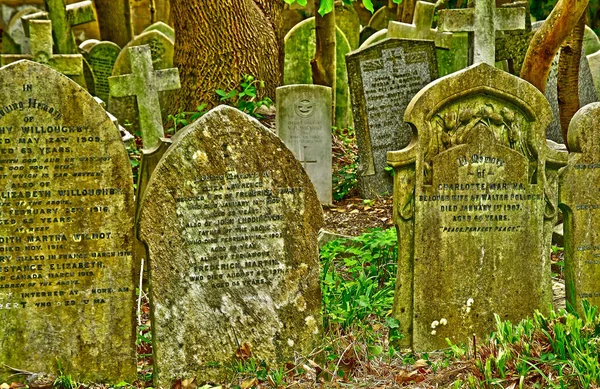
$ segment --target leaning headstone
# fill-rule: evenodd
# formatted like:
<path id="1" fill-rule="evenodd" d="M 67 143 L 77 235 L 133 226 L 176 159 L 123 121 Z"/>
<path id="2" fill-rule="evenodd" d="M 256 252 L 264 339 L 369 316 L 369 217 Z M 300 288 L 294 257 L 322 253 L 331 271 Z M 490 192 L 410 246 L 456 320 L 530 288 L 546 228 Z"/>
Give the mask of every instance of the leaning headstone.
<path id="1" fill-rule="evenodd" d="M 315 187 L 318 197 L 322 204 L 332 204 L 332 128 L 331 111 L 332 95 L 331 88 L 317 85 L 292 85 L 277 88 L 277 110 L 276 118 L 278 135 L 301 163 Z"/>
<path id="2" fill-rule="evenodd" d="M 318 232 L 323 222 L 322 210 L 311 182 L 300 164 L 279 138 L 254 119 L 231 107 L 219 106 L 179 133 L 154 172 L 144 196 L 139 225 L 139 236 L 148 246 L 152 291 L 154 363 L 159 372 L 157 387 L 169 388 L 178 379 L 197 378 L 198 382 L 223 380 L 237 360 L 236 353 L 251 352 L 253 357 L 270 365 L 292 360 L 297 352 L 303 355 L 310 352 L 321 335 L 321 294 L 319 282 Z"/>
<path id="3" fill-rule="evenodd" d="M 20 61 L 0 69 L 0 131 L 2 142 L 0 165 L 4 181 L 1 206 L 3 215 L 0 284 L 0 340 L 0 381 L 7 382 L 12 372 L 5 370 L 6 366 L 33 372 L 57 373 L 57 363 L 78 382 L 131 382 L 136 379 L 135 328 L 135 287 L 132 263 L 132 242 L 134 237 L 132 176 L 128 157 L 119 133 L 105 112 L 85 90 L 47 66 L 28 61 Z"/>
<path id="4" fill-rule="evenodd" d="M 363 45 L 364 42 L 368 39 L 374 34 L 378 32 L 379 30 L 373 28 L 368 26 L 366 26 L 361 29 L 359 41 L 359 47 Z"/>
<path id="5" fill-rule="evenodd" d="M 303 84 L 313 84 L 311 62 L 314 57 L 316 49 L 315 18 L 313 17 L 303 21 L 297 25 L 286 35 L 285 42 L 284 85 Z M 335 119 L 335 125 L 341 128 L 347 127 L 351 122 L 350 102 L 348 88 L 348 76 L 346 70 L 346 62 L 345 55 L 351 51 L 348 41 L 340 29 L 336 27 L 336 91 L 335 102 L 336 108 Z"/>
<path id="6" fill-rule="evenodd" d="M 156 30 L 161 32 L 168 37 L 171 41 L 175 42 L 175 31 L 172 27 L 165 23 L 161 21 L 159 21 L 147 27 L 142 33 L 154 30 Z"/>
<path id="7" fill-rule="evenodd" d="M 100 41 L 96 39 L 88 39 L 81 43 L 79 46 L 80 51 L 86 52 L 87 53 L 94 46 L 99 43 L 100 43 Z"/>
<path id="8" fill-rule="evenodd" d="M 590 27 L 586 25 L 585 28 L 583 41 L 584 49 L 586 55 L 590 55 L 600 51 L 600 40 L 594 31 Z"/>
<path id="9" fill-rule="evenodd" d="M 547 130 L 547 138 L 561 144 L 565 143 L 562 135 L 558 97 L 558 70 L 560 55 L 560 50 L 553 61 L 546 85 L 545 95 L 550 103 L 553 112 L 554 118 Z M 582 50 L 579 73 L 579 79 L 578 84 L 580 108 L 591 103 L 598 101 L 598 94 L 595 87 L 593 74 L 584 52 Z M 532 27 L 534 31 L 541 27 L 543 21 L 533 23 Z"/>
<path id="10" fill-rule="evenodd" d="M 359 170 L 358 174 L 359 188 L 364 198 L 374 198 L 383 194 L 393 193 L 393 176 L 387 171 L 386 155 L 388 151 L 400 150 L 409 144 L 413 135 L 412 129 L 403 120 L 405 110 L 412 98 L 426 85 L 438 77 L 434 41 L 413 41 L 390 38 L 366 48 L 358 50 L 348 55 L 347 60 L 357 142 L 359 149 Z"/>
<path id="11" fill-rule="evenodd" d="M 354 8 L 350 5 L 345 5 L 341 3 L 335 3 L 335 19 L 337 27 L 341 29 L 343 33 L 346 37 L 350 45 L 351 50 L 354 50 L 358 48 L 360 43 L 360 20 L 358 15 Z"/>
<path id="12" fill-rule="evenodd" d="M 377 30 L 386 29 L 388 26 L 389 22 L 395 20 L 397 16 L 396 11 L 391 9 L 387 6 L 383 6 L 374 13 L 369 22 L 368 26 L 372 28 Z"/>
<path id="13" fill-rule="evenodd" d="M 154 70 L 161 70 L 173 68 L 173 64 L 174 46 L 172 41 L 162 33 L 156 30 L 152 30 L 138 36 L 128 43 L 118 56 L 113 68 L 112 76 L 119 76 L 132 73 L 130 58 L 130 52 L 128 48 L 145 45 L 149 45 L 152 59 L 152 63 Z M 139 114 L 137 110 L 136 101 L 134 97 L 118 97 L 110 96 L 108 102 L 108 111 L 117 117 L 120 123 L 131 123 L 130 131 L 134 133 L 140 132 Z M 164 101 L 167 97 L 164 95 L 160 97 L 160 107 L 165 107 Z M 161 110 L 162 117 L 166 118 L 169 113 L 165 111 Z"/>
<path id="14" fill-rule="evenodd" d="M 452 36 L 450 48 L 449 50 L 443 50 L 437 49 L 436 51 L 438 58 L 438 68 L 440 77 L 465 69 L 468 65 L 469 51 L 469 40 L 468 33 L 455 32 Z"/>
<path id="15" fill-rule="evenodd" d="M 112 74 L 115 63 L 121 51 L 121 48 L 113 42 L 103 41 L 91 46 L 84 55 L 88 62 L 93 72 L 95 79 L 95 92 L 96 96 L 100 97 L 103 101 L 107 102 L 109 97 L 109 90 L 108 79 Z"/>
<path id="16" fill-rule="evenodd" d="M 598 199 L 598 188 L 600 184 L 600 107 L 600 103 L 594 103 L 581 108 L 573 118 L 569 126 L 568 139 L 570 150 L 568 166 L 560 171 L 559 199 L 560 207 L 564 216 L 565 278 L 567 302 L 571 304 L 578 312 L 583 313 L 582 300 L 586 299 L 594 306 L 600 305 L 600 232 L 600 203 Z"/>
<path id="17" fill-rule="evenodd" d="M 395 170 L 394 215 L 399 237 L 399 276 L 395 293 L 393 316 L 400 321 L 407 346 L 412 346 L 415 351 L 430 351 L 447 347 L 447 339 L 456 344 L 466 342 L 476 335 L 479 339 L 495 328 L 494 313 L 504 320 L 516 322 L 529 316 L 536 310 L 546 312 L 552 303 L 550 260 L 550 242 L 552 231 L 547 222 L 556 217 L 556 196 L 551 195 L 545 168 L 550 154 L 545 138 L 545 128 L 550 123 L 552 112 L 543 94 L 529 83 L 486 64 L 480 64 L 432 82 L 412 100 L 404 118 L 416 128 L 418 136 L 406 149 L 388 154 L 388 161 Z"/>

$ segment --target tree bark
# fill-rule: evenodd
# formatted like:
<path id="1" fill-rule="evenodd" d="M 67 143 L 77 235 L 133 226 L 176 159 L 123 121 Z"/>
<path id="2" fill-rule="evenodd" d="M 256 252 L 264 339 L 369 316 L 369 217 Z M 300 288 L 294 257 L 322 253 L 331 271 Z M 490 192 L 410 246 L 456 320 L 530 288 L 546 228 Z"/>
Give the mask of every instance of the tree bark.
<path id="1" fill-rule="evenodd" d="M 548 76 L 552 62 L 562 43 L 580 19 L 588 4 L 588 0 L 559 0 L 549 16 L 539 30 L 534 35 L 528 49 L 521 73 L 521 78 L 525 79 L 538 88 L 541 92 L 545 91 Z"/>
<path id="2" fill-rule="evenodd" d="M 267 96 L 274 99 L 276 89 L 280 84 L 281 79 L 280 52 L 284 50 L 278 37 L 279 31 L 282 27 L 281 22 L 284 2 L 279 0 L 220 0 L 216 1 L 196 0 L 171 0 L 171 13 L 177 38 L 175 47 L 174 64 L 179 69 L 182 88 L 170 98 L 167 107 L 168 111 L 175 113 L 179 110 L 192 111 L 202 103 L 208 103 L 209 109 L 221 103 L 215 92 L 218 89 L 230 90 L 237 87 L 245 73 L 265 82 L 265 88 L 258 88 L 259 98 Z"/>
<path id="3" fill-rule="evenodd" d="M 336 33 L 335 12 L 333 11 L 323 16 L 317 13 L 315 17 L 316 27 L 316 49 L 315 58 L 311 61 L 312 75 L 314 84 L 328 86 L 335 90 L 336 50 Z M 320 0 L 315 0 L 315 6 L 318 11 L 320 4 Z"/>
<path id="4" fill-rule="evenodd" d="M 402 8 L 402 15 L 400 19 L 401 22 L 406 23 L 412 23 L 413 19 L 413 16 L 417 0 L 403 0 L 402 3 L 404 4 Z"/>
<path id="5" fill-rule="evenodd" d="M 557 88 L 561 128 L 564 142 L 569 150 L 567 134 L 571 119 L 579 109 L 580 105 L 579 96 L 579 73 L 581 57 L 583 46 L 583 38 L 585 27 L 586 13 L 584 12 L 561 48 L 558 72 L 558 81 Z"/>
<path id="6" fill-rule="evenodd" d="M 133 31 L 131 21 L 131 13 L 129 0 L 94 0 L 98 17 L 98 22 L 102 39 L 113 42 L 123 48 L 133 37 Z"/>

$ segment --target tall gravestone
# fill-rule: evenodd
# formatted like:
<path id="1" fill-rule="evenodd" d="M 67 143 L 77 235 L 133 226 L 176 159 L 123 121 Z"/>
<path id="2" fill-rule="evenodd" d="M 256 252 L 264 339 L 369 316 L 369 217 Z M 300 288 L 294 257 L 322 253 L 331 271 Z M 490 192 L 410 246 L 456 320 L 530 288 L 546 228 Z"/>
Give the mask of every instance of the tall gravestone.
<path id="1" fill-rule="evenodd" d="M 134 236 L 132 176 L 128 158 L 119 133 L 105 112 L 85 90 L 49 67 L 29 61 L 19 61 L 0 69 L 0 133 L 2 137 L 0 172 L 4 183 L 0 194 L 3 219 L 1 227 L 0 284 L 0 365 L 35 372 L 56 372 L 57 362 L 78 381 L 109 382 L 131 381 L 136 379 L 135 330 L 135 287 L 132 263 L 132 244 Z M 7 382 L 12 373 L 0 368 L 0 381 Z"/>
<path id="2" fill-rule="evenodd" d="M 300 164 L 279 138 L 254 119 L 231 107 L 219 106 L 179 133 L 156 169 L 144 194 L 138 235 L 148 245 L 152 291 L 154 362 L 159 373 L 157 386 L 170 388 L 174 380 L 196 377 L 200 381 L 220 381 L 228 374 L 227 366 L 236 362 L 236 349 L 248 344 L 255 359 L 271 364 L 291 360 L 295 353 L 309 353 L 320 334 L 321 316 L 317 234 L 323 222 L 322 210 L 311 182 Z"/>
<path id="3" fill-rule="evenodd" d="M 412 139 L 413 131 L 403 120 L 404 111 L 412 98 L 426 85 L 437 78 L 437 65 L 434 42 L 430 41 L 413 41 L 390 38 L 381 42 L 354 52 L 348 55 L 347 59 L 352 105 L 354 112 L 356 136 L 359 149 L 359 168 L 358 177 L 360 190 L 363 197 L 370 198 L 392 193 L 393 187 L 392 175 L 387 170 L 386 155 L 388 151 L 399 150 L 407 146 Z"/>
<path id="4" fill-rule="evenodd" d="M 559 188 L 559 203 L 564 216 L 565 268 L 565 280 L 567 301 L 582 314 L 582 300 L 587 299 L 591 304 L 596 306 L 600 305 L 600 239 L 600 202 L 598 198 L 598 192 L 600 185 L 600 137 L 598 133 L 600 126 L 600 103 L 594 103 L 581 108 L 571 121 L 568 133 L 568 141 L 570 149 L 568 165 L 559 172 L 560 181 Z"/>
<path id="5" fill-rule="evenodd" d="M 121 51 L 121 48 L 113 42 L 104 41 L 86 47 L 83 54 L 90 66 L 94 75 L 95 87 L 95 94 L 107 103 L 110 93 L 108 79 L 112 74 L 115 63 Z"/>
<path id="6" fill-rule="evenodd" d="M 494 313 L 502 319 L 517 322 L 537 310 L 546 311 L 552 302 L 550 263 L 549 222 L 556 218 L 556 197 L 546 179 L 547 157 L 553 153 L 546 146 L 545 129 L 553 116 L 544 95 L 529 83 L 486 64 L 478 64 L 429 84 L 410 102 L 404 118 L 417 129 L 417 139 L 404 150 L 388 153 L 388 162 L 395 168 L 394 217 L 399 237 L 399 266 L 393 314 L 400 321 L 407 345 L 421 352 L 447 347 L 446 338 L 455 343 L 465 342 L 474 335 L 484 336 L 494 328 Z"/>
<path id="7" fill-rule="evenodd" d="M 324 204 L 332 204 L 332 138 L 331 101 L 332 97 L 331 88 L 317 85 L 293 85 L 276 88 L 277 114 L 276 118 L 278 135 L 301 163 L 315 187 L 319 200 Z"/>
<path id="8" fill-rule="evenodd" d="M 339 27 L 348 40 L 351 50 L 354 50 L 358 48 L 360 43 L 360 19 L 355 9 L 351 6 L 340 3 L 335 3 L 335 19 L 337 27 Z"/>

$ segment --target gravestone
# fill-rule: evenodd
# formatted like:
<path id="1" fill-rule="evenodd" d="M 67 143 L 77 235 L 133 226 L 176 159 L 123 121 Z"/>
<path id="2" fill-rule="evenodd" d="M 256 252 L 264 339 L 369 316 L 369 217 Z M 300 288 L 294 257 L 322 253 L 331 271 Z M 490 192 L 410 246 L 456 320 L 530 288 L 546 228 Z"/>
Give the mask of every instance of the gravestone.
<path id="1" fill-rule="evenodd" d="M 53 22 L 53 32 L 54 40 L 58 53 L 63 54 L 77 54 L 78 52 L 76 43 L 72 28 L 73 27 L 97 20 L 96 12 L 93 2 L 90 0 L 83 1 L 72 4 L 66 5 L 65 0 L 44 0 L 49 19 Z"/>
<path id="2" fill-rule="evenodd" d="M 290 30 L 285 39 L 284 85 L 303 84 L 312 84 L 312 71 L 310 62 L 315 57 L 316 46 L 315 19 L 313 17 L 303 21 Z M 336 66 L 335 125 L 341 128 L 345 128 L 352 123 L 350 103 L 348 87 L 348 76 L 346 70 L 346 62 L 345 55 L 351 51 L 348 41 L 340 29 L 336 27 Z"/>
<path id="3" fill-rule="evenodd" d="M 560 56 L 560 50 L 553 61 L 546 85 L 545 95 L 549 102 L 553 112 L 554 118 L 547 130 L 547 138 L 559 143 L 564 144 L 560 121 L 560 115 L 558 99 L 558 67 Z M 593 102 L 598 102 L 598 94 L 595 87 L 593 74 L 584 52 L 582 52 L 580 64 L 578 87 L 580 108 Z M 532 27 L 534 31 L 541 27 L 543 21 L 533 23 Z"/>
<path id="4" fill-rule="evenodd" d="M 474 0 L 474 6 L 470 8 L 464 9 L 442 10 L 438 12 L 438 30 L 441 32 L 447 31 L 454 32 L 468 32 L 472 37 L 473 42 L 470 51 L 470 64 L 479 63 L 486 63 L 493 66 L 495 62 L 495 40 L 497 31 L 516 30 L 521 30 L 525 29 L 525 24 L 526 12 L 524 8 L 503 8 L 497 9 L 496 4 L 494 0 Z"/>
<path id="5" fill-rule="evenodd" d="M 79 48 L 80 52 L 82 51 L 86 53 L 94 46 L 99 43 L 100 43 L 100 41 L 96 39 L 90 39 L 86 40 L 79 45 Z"/>
<path id="6" fill-rule="evenodd" d="M 521 8 L 525 9 L 525 30 L 504 31 L 496 36 L 495 51 L 495 61 L 499 62 L 504 61 L 508 61 L 508 71 L 512 74 L 519 76 L 531 40 L 533 36 L 530 8 L 528 1 L 520 0 L 505 5 L 505 7 Z"/>
<path id="7" fill-rule="evenodd" d="M 118 56 L 114 66 L 112 76 L 119 76 L 132 73 L 129 48 L 145 45 L 150 46 L 152 63 L 154 70 L 161 70 L 173 68 L 174 44 L 167 36 L 156 30 L 152 30 L 138 36 L 128 43 Z M 109 96 L 108 105 L 108 111 L 117 117 L 120 123 L 131 123 L 130 132 L 135 133 L 140 132 L 139 114 L 137 108 L 135 97 L 119 97 Z M 160 107 L 165 107 L 165 102 L 168 96 L 164 94 L 159 97 Z M 161 114 L 165 119 L 169 113 L 161 109 Z"/>
<path id="8" fill-rule="evenodd" d="M 147 27 L 142 33 L 154 30 L 160 31 L 161 32 L 165 35 L 174 43 L 175 41 L 175 32 L 173 28 L 167 24 L 161 21 L 159 21 Z"/>
<path id="9" fill-rule="evenodd" d="M 128 157 L 119 133 L 105 112 L 85 90 L 47 66 L 28 61 L 19 61 L 0 69 L 0 132 L 2 139 L 0 166 L 4 182 L 1 205 L 3 214 L 0 284 L 0 340 L 0 365 L 36 372 L 57 373 L 57 362 L 78 382 L 131 382 L 137 378 L 135 346 L 135 288 L 131 254 L 134 235 L 132 176 Z M 6 382 L 13 373 L 0 368 L 0 381 Z"/>
<path id="10" fill-rule="evenodd" d="M 595 53 L 587 56 L 588 63 L 590 70 L 594 83 L 597 95 L 600 95 L 600 51 Z"/>
<path id="11" fill-rule="evenodd" d="M 598 189 L 600 185 L 600 137 L 598 133 L 600 126 L 600 103 L 593 103 L 580 109 L 573 118 L 569 127 L 568 140 L 570 151 L 568 165 L 559 172 L 560 179 L 559 192 L 559 204 L 564 216 L 565 278 L 567 302 L 571 304 L 578 312 L 583 313 L 582 300 L 586 299 L 593 305 L 598 306 L 600 302 L 600 290 L 598 281 L 600 277 L 600 203 L 598 199 Z"/>
<path id="12" fill-rule="evenodd" d="M 518 322 L 538 310 L 546 313 L 552 302 L 550 260 L 551 225 L 557 214 L 556 197 L 546 178 L 547 156 L 553 155 L 545 141 L 545 129 L 551 120 L 551 110 L 543 94 L 529 83 L 486 64 L 479 64 L 432 82 L 413 99 L 406 110 L 405 120 L 413 125 L 417 132 L 416 140 L 403 150 L 388 153 L 388 162 L 395 168 L 394 216 L 399 238 L 399 265 L 393 315 L 401 323 L 406 345 L 419 352 L 447 348 L 446 337 L 454 344 L 466 342 L 475 335 L 481 339 L 495 328 L 494 313 L 504 320 Z"/>
<path id="13" fill-rule="evenodd" d="M 373 34 L 368 37 L 360 46 L 361 49 L 382 41 L 388 37 L 388 31 L 387 29 L 383 29 L 377 31 Z"/>
<path id="14" fill-rule="evenodd" d="M 438 69 L 440 77 L 450 74 L 468 67 L 469 49 L 469 40 L 468 33 L 455 32 L 452 36 L 450 50 L 443 50 L 437 49 L 436 51 L 438 58 Z"/>
<path id="15" fill-rule="evenodd" d="M 391 9 L 387 6 L 383 6 L 374 13 L 369 22 L 368 26 L 377 30 L 386 29 L 390 21 L 392 21 L 396 19 L 397 14 L 396 10 Z"/>
<path id="16" fill-rule="evenodd" d="M 295 352 L 305 355 L 311 351 L 321 335 L 321 294 L 319 282 L 318 232 L 323 222 L 322 210 L 311 182 L 300 164 L 279 138 L 254 119 L 231 107 L 219 106 L 179 133 L 153 174 L 144 196 L 138 234 L 148 247 L 152 288 L 153 320 L 152 324 L 155 368 L 160 371 L 156 386 L 169 388 L 175 380 L 197 377 L 198 381 L 221 381 L 231 371 L 228 366 L 237 361 L 236 352 L 240 347 L 251 347 L 252 357 L 272 365 L 294 359 Z"/>
<path id="17" fill-rule="evenodd" d="M 359 47 L 362 46 L 365 41 L 371 37 L 371 36 L 379 31 L 367 25 L 361 29 L 359 43 Z"/>
<path id="18" fill-rule="evenodd" d="M 585 28 L 583 42 L 584 50 L 586 55 L 590 55 L 600 51 L 600 40 L 594 31 L 590 27 L 586 25 Z"/>
<path id="19" fill-rule="evenodd" d="M 154 70 L 150 47 L 145 45 L 132 47 L 128 49 L 130 53 L 129 57 L 131 68 L 131 74 L 109 77 L 110 95 L 116 97 L 135 96 L 137 103 L 137 110 L 139 114 L 139 122 L 144 149 L 149 149 L 155 147 L 164 135 L 160 110 L 159 93 L 165 91 L 180 88 L 179 71 L 175 68 Z"/>
<path id="20" fill-rule="evenodd" d="M 435 10 L 436 5 L 422 1 L 418 1 L 414 12 L 412 24 L 403 23 L 394 21 L 390 21 L 388 28 L 388 37 L 393 38 L 398 38 L 416 40 L 427 40 L 434 41 L 436 47 L 440 48 L 449 49 L 451 46 L 452 33 L 438 32 L 437 28 L 432 28 Z"/>
<path id="21" fill-rule="evenodd" d="M 354 8 L 350 5 L 344 5 L 341 3 L 335 3 L 335 18 L 336 26 L 341 30 L 348 40 L 351 50 L 354 50 L 358 48 L 360 43 L 360 20 L 358 15 Z"/>
<path id="22" fill-rule="evenodd" d="M 32 7 L 26 7 L 18 12 L 13 16 L 8 24 L 5 32 L 4 33 L 9 35 L 11 39 L 19 48 L 15 50 L 10 50 L 13 52 L 3 52 L 9 54 L 30 53 L 29 43 L 29 39 L 26 35 L 22 20 L 21 18 L 26 15 L 39 12 L 38 8 Z"/>
<path id="23" fill-rule="evenodd" d="M 403 120 L 404 112 L 411 99 L 426 85 L 437 78 L 437 66 L 434 43 L 430 41 L 414 41 L 390 38 L 366 48 L 358 50 L 348 55 L 347 59 L 352 105 L 354 112 L 356 137 L 359 150 L 359 169 L 358 173 L 359 187 L 363 198 L 375 198 L 380 195 L 393 193 L 393 178 L 387 170 L 386 155 L 388 151 L 400 150 L 409 144 L 413 135 L 412 129 Z"/>
<path id="24" fill-rule="evenodd" d="M 277 109 L 276 121 L 278 135 L 301 163 L 315 187 L 319 199 L 322 204 L 332 204 L 332 136 L 331 103 L 332 95 L 331 88 L 317 85 L 292 85 L 278 88 L 276 93 Z"/>
<path id="25" fill-rule="evenodd" d="M 104 41 L 91 46 L 84 55 L 88 62 L 92 70 L 95 77 L 95 94 L 107 103 L 110 93 L 109 92 L 108 77 L 112 76 L 113 69 L 121 50 L 119 46 L 112 42 Z"/>

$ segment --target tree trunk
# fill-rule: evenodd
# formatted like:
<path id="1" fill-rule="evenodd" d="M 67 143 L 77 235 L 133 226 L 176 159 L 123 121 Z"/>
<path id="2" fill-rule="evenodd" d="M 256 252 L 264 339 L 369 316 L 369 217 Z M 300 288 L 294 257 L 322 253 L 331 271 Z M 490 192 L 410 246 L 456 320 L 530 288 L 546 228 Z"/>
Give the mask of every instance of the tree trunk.
<path id="1" fill-rule="evenodd" d="M 406 23 L 412 23 L 413 19 L 413 16 L 417 0 L 403 0 L 402 15 L 400 19 L 401 22 Z"/>
<path id="2" fill-rule="evenodd" d="M 559 0 L 549 16 L 539 30 L 534 35 L 528 49 L 521 73 L 521 78 L 525 79 L 535 86 L 543 93 L 545 89 L 552 62 L 562 43 L 580 19 L 588 4 L 588 0 Z"/>
<path id="3" fill-rule="evenodd" d="M 311 65 L 313 84 L 327 86 L 332 88 L 332 116 L 335 122 L 335 102 L 336 80 L 336 33 L 335 12 L 333 9 L 331 12 L 322 16 L 317 12 L 315 16 L 316 32 L 316 49 L 315 58 L 311 61 Z M 318 12 L 320 6 L 321 0 L 315 0 L 315 8 Z"/>
<path id="4" fill-rule="evenodd" d="M 129 0 L 94 0 L 97 12 L 101 36 L 103 40 L 111 41 L 123 48 L 133 37 Z"/>
<path id="5" fill-rule="evenodd" d="M 265 82 L 265 88 L 259 88 L 259 98 L 267 96 L 274 99 L 276 89 L 280 84 L 281 78 L 280 53 L 283 49 L 278 38 L 281 22 L 284 2 L 279 0 L 171 0 L 171 13 L 177 38 L 175 47 L 174 65 L 179 69 L 182 89 L 173 94 L 167 106 L 169 112 L 175 113 L 179 110 L 192 111 L 202 103 L 207 103 L 210 108 L 221 103 L 214 90 L 220 89 L 231 90 L 238 86 L 245 73 Z"/>
<path id="6" fill-rule="evenodd" d="M 567 135 L 568 129 L 571 119 L 579 109 L 580 105 L 579 98 L 579 73 L 581 57 L 583 46 L 583 38 L 585 27 L 586 13 L 584 12 L 561 48 L 558 73 L 558 100 L 562 133 L 564 142 L 568 149 Z"/>

